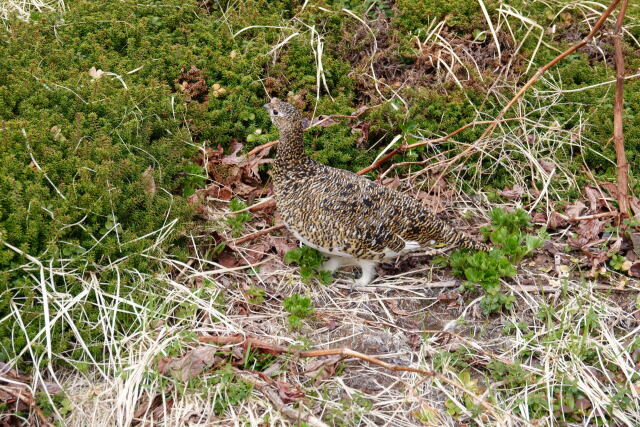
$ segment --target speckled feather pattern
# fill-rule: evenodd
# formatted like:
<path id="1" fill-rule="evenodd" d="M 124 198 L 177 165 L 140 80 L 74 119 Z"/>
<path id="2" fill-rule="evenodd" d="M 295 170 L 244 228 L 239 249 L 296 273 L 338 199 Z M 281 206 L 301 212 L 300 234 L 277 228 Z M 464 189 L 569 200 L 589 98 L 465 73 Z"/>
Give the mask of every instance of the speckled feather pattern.
<path id="1" fill-rule="evenodd" d="M 428 247 L 432 241 L 452 244 L 457 247 L 488 250 L 488 246 L 472 239 L 438 218 L 417 200 L 351 172 L 326 166 L 313 160 L 304 153 L 302 120 L 297 111 L 289 104 L 279 102 L 270 104 L 277 108 L 280 117 L 272 117 L 280 131 L 280 140 L 273 173 L 274 189 L 277 208 L 286 226 L 306 243 L 328 254 L 366 260 L 379 261 L 394 257 L 411 248 Z"/>

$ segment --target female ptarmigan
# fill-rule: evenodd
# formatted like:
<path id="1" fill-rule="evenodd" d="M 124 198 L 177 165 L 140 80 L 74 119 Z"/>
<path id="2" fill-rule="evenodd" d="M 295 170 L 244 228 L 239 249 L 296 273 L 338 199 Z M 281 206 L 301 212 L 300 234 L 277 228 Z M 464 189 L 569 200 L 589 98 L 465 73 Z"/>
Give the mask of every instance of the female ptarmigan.
<path id="1" fill-rule="evenodd" d="M 332 272 L 344 265 L 354 264 L 362 267 L 362 274 L 355 284 L 366 285 L 375 277 L 375 267 L 378 262 L 394 258 L 404 253 L 428 246 L 433 240 L 465 248 L 489 251 L 488 245 L 473 240 L 438 218 L 416 200 L 351 172 L 326 166 L 311 159 L 304 151 L 302 118 L 293 106 L 287 103 L 274 100 L 264 106 L 269 113 L 272 121 L 279 130 L 280 136 L 273 173 L 274 189 L 277 208 L 287 228 L 303 243 L 329 256 L 323 268 Z"/>

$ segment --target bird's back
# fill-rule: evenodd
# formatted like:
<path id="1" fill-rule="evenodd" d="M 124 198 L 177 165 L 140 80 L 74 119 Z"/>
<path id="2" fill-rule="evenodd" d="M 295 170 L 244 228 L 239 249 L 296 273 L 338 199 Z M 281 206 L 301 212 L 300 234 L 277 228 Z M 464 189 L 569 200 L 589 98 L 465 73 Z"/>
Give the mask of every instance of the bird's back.
<path id="1" fill-rule="evenodd" d="M 435 216 L 415 199 L 371 181 L 354 173 L 320 164 L 307 157 L 293 164 L 275 162 L 274 185 L 277 206 L 284 222 L 302 241 L 326 253 L 363 259 L 378 260 L 394 257 L 406 251 L 427 246 L 431 240 L 449 243 L 462 247 L 486 250 L 486 245 L 472 240 Z"/>

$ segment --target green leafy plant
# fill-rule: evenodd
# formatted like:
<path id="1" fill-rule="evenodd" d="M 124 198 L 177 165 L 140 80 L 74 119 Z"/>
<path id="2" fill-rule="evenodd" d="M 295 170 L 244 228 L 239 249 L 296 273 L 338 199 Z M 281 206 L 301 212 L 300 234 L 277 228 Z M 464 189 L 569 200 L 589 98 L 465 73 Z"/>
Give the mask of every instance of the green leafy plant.
<path id="1" fill-rule="evenodd" d="M 505 309 L 510 310 L 515 300 L 513 296 L 500 292 L 500 279 L 504 277 L 512 277 L 517 273 L 514 265 L 519 263 L 525 257 L 543 244 L 545 233 L 541 232 L 538 236 L 525 234 L 524 231 L 529 224 L 530 219 L 528 214 L 522 210 L 516 210 L 513 214 L 501 209 L 493 209 L 490 213 L 491 225 L 482 228 L 481 232 L 495 245 L 499 248 L 488 252 L 473 252 L 466 250 L 459 250 L 452 253 L 449 262 L 454 274 L 466 278 L 464 289 L 471 290 L 480 285 L 486 293 L 480 304 L 484 314 L 490 314 Z"/>
<path id="2" fill-rule="evenodd" d="M 283 303 L 283 307 L 286 312 L 290 313 L 287 319 L 290 325 L 294 329 L 298 329 L 302 324 L 302 320 L 310 316 L 314 311 L 311 299 L 309 297 L 298 294 L 293 294 L 293 295 L 284 299 Z"/>
<path id="3" fill-rule="evenodd" d="M 331 272 L 325 270 L 321 270 L 324 260 L 323 256 L 317 250 L 304 246 L 287 252 L 284 257 L 284 262 L 288 264 L 295 263 L 300 266 L 300 275 L 303 282 L 307 283 L 314 277 L 318 279 L 321 283 L 326 285 L 331 283 L 333 279 Z"/>
<path id="4" fill-rule="evenodd" d="M 506 295 L 500 292 L 500 278 L 505 277 L 513 277 L 517 271 L 506 256 L 500 250 L 494 250 L 488 253 L 484 252 L 479 252 L 472 254 L 465 250 L 460 250 L 451 254 L 450 263 L 454 274 L 463 277 L 467 280 L 464 284 L 464 289 L 469 290 L 474 289 L 476 284 L 480 285 L 486 293 L 480 304 L 482 309 L 485 314 L 489 314 L 500 311 L 504 308 L 510 310 L 515 300 L 513 296 Z"/>
<path id="5" fill-rule="evenodd" d="M 627 259 L 623 256 L 617 254 L 613 254 L 615 255 L 612 255 L 609 261 L 609 265 L 615 270 L 619 271 L 623 271 L 623 266 L 626 260 Z"/>
<path id="6" fill-rule="evenodd" d="M 490 211 L 491 225 L 480 228 L 483 235 L 502 250 L 512 263 L 517 264 L 521 262 L 524 257 L 533 252 L 537 248 L 541 247 L 547 237 L 546 233 L 542 232 L 537 235 L 528 235 L 523 232 L 530 224 L 530 218 L 526 211 L 519 209 L 512 213 L 499 208 L 495 208 Z"/>
<path id="7" fill-rule="evenodd" d="M 459 374 L 458 378 L 461 384 L 464 388 L 473 392 L 479 395 L 480 389 L 477 379 L 472 378 L 468 370 L 464 370 Z M 481 406 L 475 402 L 473 398 L 469 395 L 465 394 L 462 401 L 466 410 L 477 415 L 481 410 Z M 461 416 L 464 412 L 452 399 L 447 399 L 445 402 L 445 406 L 449 414 L 455 417 Z"/>
<path id="8" fill-rule="evenodd" d="M 252 214 L 249 212 L 241 212 L 226 218 L 226 222 L 232 229 L 232 237 L 239 237 L 244 229 L 244 225 L 252 219 Z M 229 207 L 232 212 L 235 212 L 246 208 L 246 204 L 239 200 L 234 198 L 229 202 Z"/>

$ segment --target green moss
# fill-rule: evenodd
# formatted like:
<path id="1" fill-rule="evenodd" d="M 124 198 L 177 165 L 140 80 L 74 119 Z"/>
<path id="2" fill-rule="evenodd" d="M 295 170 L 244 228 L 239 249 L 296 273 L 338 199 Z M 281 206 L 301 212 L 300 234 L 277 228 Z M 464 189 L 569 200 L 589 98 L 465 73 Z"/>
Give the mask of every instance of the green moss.
<path id="1" fill-rule="evenodd" d="M 412 33 L 425 28 L 432 22 L 445 21 L 449 27 L 462 34 L 466 33 L 470 34 L 476 29 L 485 29 L 487 25 L 478 2 L 474 0 L 434 0 L 430 1 L 416 0 L 397 0 L 396 5 L 399 12 L 395 22 L 398 27 L 405 31 Z M 485 1 L 485 5 L 491 14 L 497 6 L 497 2 L 493 1 Z"/>

